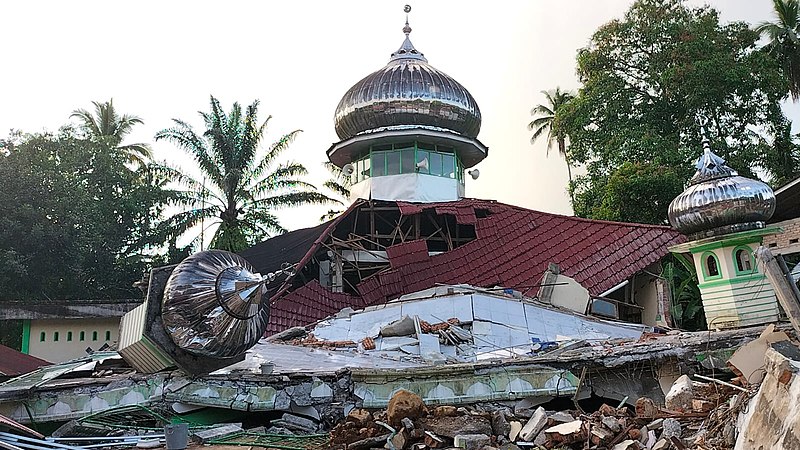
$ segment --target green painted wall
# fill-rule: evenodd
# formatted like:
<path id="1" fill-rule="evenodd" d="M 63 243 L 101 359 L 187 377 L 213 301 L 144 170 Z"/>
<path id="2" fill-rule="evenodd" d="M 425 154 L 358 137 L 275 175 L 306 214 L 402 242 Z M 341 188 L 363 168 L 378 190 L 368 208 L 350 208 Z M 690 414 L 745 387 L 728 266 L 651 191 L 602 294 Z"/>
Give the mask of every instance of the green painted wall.
<path id="1" fill-rule="evenodd" d="M 23 320 L 21 352 L 25 354 L 29 354 L 30 342 L 31 327 L 31 323 L 30 319 Z"/>

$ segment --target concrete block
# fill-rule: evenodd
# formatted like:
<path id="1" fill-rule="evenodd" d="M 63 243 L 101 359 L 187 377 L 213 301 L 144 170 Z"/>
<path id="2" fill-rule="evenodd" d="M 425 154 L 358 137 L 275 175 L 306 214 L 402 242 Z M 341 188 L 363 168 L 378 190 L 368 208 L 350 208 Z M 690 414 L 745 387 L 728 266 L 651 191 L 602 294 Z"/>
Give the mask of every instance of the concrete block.
<path id="1" fill-rule="evenodd" d="M 692 401 L 694 397 L 692 382 L 690 378 L 686 375 L 682 375 L 673 383 L 672 387 L 665 398 L 666 408 L 675 411 L 690 411 L 692 407 Z"/>
<path id="2" fill-rule="evenodd" d="M 203 444 L 207 443 L 211 440 L 225 437 L 242 431 L 241 423 L 237 424 L 227 424 L 209 429 L 206 429 L 192 433 L 193 437 L 198 440 Z"/>
<path id="3" fill-rule="evenodd" d="M 461 448 L 467 450 L 481 450 L 485 446 L 490 445 L 491 441 L 490 437 L 484 434 L 470 434 L 466 435 L 456 435 L 454 438 L 454 447 Z"/>
<path id="4" fill-rule="evenodd" d="M 521 422 L 517 421 L 512 421 L 508 424 L 510 425 L 510 430 L 508 436 L 509 440 L 514 441 L 516 440 L 523 427 Z"/>
<path id="5" fill-rule="evenodd" d="M 541 431 L 545 426 L 547 422 L 547 418 L 546 413 L 543 407 L 539 407 L 534 413 L 526 424 L 519 433 L 519 437 L 523 440 L 529 442 L 533 440 Z"/>
<path id="6" fill-rule="evenodd" d="M 664 420 L 663 425 L 663 431 L 662 438 L 668 439 L 674 436 L 674 437 L 681 438 L 682 430 L 680 422 L 676 419 L 672 418 L 668 418 Z"/>

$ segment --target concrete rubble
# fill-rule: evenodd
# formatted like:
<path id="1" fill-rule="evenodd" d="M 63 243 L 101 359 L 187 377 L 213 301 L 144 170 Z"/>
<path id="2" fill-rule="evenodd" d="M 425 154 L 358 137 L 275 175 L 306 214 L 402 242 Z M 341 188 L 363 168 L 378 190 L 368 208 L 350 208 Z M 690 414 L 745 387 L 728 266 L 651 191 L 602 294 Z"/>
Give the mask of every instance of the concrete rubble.
<path id="1" fill-rule="evenodd" d="M 800 404 L 800 383 L 795 380 L 800 358 L 792 329 L 786 325 L 703 332 L 668 331 L 590 317 L 549 305 L 540 305 L 514 295 L 463 287 L 435 290 L 360 311 L 347 310 L 307 328 L 296 327 L 258 342 L 241 361 L 205 375 L 193 375 L 177 370 L 141 375 L 114 352 L 98 353 L 71 362 L 50 366 L 0 384 L 0 413 L 10 422 L 26 424 L 65 424 L 48 438 L 24 436 L 38 441 L 20 441 L 13 429 L 0 435 L 0 448 L 49 449 L 46 439 L 74 439 L 74 435 L 90 435 L 94 441 L 58 441 L 72 448 L 99 448 L 105 446 L 163 446 L 163 426 L 168 423 L 188 423 L 193 441 L 203 445 L 245 445 L 268 448 L 324 448 L 417 450 L 449 448 L 514 450 L 518 448 L 561 449 L 754 449 L 768 441 L 773 448 L 793 448 L 800 426 L 788 419 Z M 196 423 L 205 413 L 216 419 Z"/>
<path id="2" fill-rule="evenodd" d="M 348 448 L 427 449 L 431 448 L 500 449 L 534 448 L 547 449 L 698 449 L 755 449 L 753 442 L 766 442 L 764 435 L 770 435 L 777 444 L 771 448 L 797 448 L 794 429 L 800 422 L 788 427 L 782 418 L 795 406 L 791 398 L 775 403 L 771 396 L 775 395 L 737 378 L 731 381 L 748 387 L 722 381 L 697 382 L 684 375 L 677 379 L 670 390 L 680 397 L 673 409 L 657 405 L 652 408 L 639 408 L 641 403 L 653 403 L 650 399 L 637 399 L 635 408 L 623 403 L 614 406 L 604 403 L 592 412 L 583 410 L 577 401 L 572 409 L 550 410 L 540 406 L 530 415 L 518 415 L 510 405 L 499 402 L 485 402 L 460 408 L 441 406 L 428 408 L 418 395 L 399 389 L 385 410 L 371 411 L 360 409 L 352 410 L 343 421 L 331 430 L 331 447 Z M 790 379 L 786 372 L 795 373 L 800 366 L 800 361 L 790 363 L 771 347 L 767 354 L 768 365 L 764 388 L 789 385 L 800 389 L 800 383 Z M 767 403 L 775 412 L 765 418 L 757 412 L 761 403 Z M 776 372 L 784 374 L 773 382 L 771 375 Z M 737 433 L 743 437 L 737 445 Z"/>

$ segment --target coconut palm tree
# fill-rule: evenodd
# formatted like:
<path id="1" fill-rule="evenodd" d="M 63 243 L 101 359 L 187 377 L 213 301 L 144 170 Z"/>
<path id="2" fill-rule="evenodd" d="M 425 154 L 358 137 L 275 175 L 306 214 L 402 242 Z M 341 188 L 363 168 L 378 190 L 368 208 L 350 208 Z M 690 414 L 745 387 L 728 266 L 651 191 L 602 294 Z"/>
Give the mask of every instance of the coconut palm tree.
<path id="1" fill-rule="evenodd" d="M 794 101 L 800 99 L 800 6 L 797 0 L 773 0 L 773 6 L 776 17 L 776 22 L 764 22 L 758 25 L 755 30 L 760 34 L 767 37 L 769 41 L 764 48 L 777 59 L 789 83 L 789 91 Z"/>
<path id="2" fill-rule="evenodd" d="M 556 143 L 558 148 L 559 154 L 565 159 L 567 166 L 570 185 L 572 184 L 571 167 L 566 148 L 566 142 L 567 136 L 565 132 L 556 125 L 556 115 L 558 110 L 574 98 L 573 94 L 567 91 L 561 91 L 558 86 L 555 90 L 545 91 L 540 91 L 546 96 L 547 104 L 539 104 L 531 110 L 531 115 L 536 116 L 528 125 L 529 130 L 534 131 L 530 141 L 533 143 L 547 131 L 547 157 L 553 144 Z M 570 189 L 570 194 L 573 205 L 574 200 Z"/>
<path id="3" fill-rule="evenodd" d="M 340 168 L 328 161 L 323 164 L 330 173 L 332 177 L 322 184 L 322 185 L 334 194 L 333 202 L 339 205 L 344 205 L 349 201 L 350 193 L 350 188 L 352 184 L 350 177 L 346 176 Z M 319 218 L 321 222 L 329 220 L 340 214 L 342 210 L 338 208 L 332 209 Z"/>
<path id="4" fill-rule="evenodd" d="M 181 120 L 173 119 L 175 126 L 156 133 L 156 140 L 168 140 L 189 153 L 196 161 L 203 176 L 202 181 L 174 167 L 159 164 L 158 169 L 179 186 L 171 192 L 172 199 L 185 209 L 162 222 L 161 227 L 169 231 L 168 235 L 181 235 L 191 228 L 200 225 L 218 224 L 209 247 L 238 252 L 271 235 L 286 232 L 273 212 L 278 208 L 327 203 L 332 200 L 317 192 L 315 187 L 300 179 L 308 173 L 304 166 L 295 162 L 278 163 L 278 159 L 300 132 L 296 130 L 282 136 L 268 147 L 263 155 L 258 151 L 270 116 L 260 126 L 257 121 L 258 100 L 254 101 L 244 112 L 238 103 L 234 103 L 229 114 L 222 109 L 217 99 L 211 96 L 209 113 L 200 112 L 206 127 L 201 139 L 189 124 Z"/>
<path id="5" fill-rule="evenodd" d="M 113 105 L 113 98 L 107 102 L 101 103 L 93 101 L 95 109 L 94 114 L 84 109 L 78 109 L 72 112 L 71 117 L 77 118 L 80 122 L 79 126 L 89 139 L 103 144 L 120 152 L 125 155 L 128 162 L 139 167 L 144 167 L 152 156 L 152 152 L 149 144 L 141 143 L 122 145 L 122 142 L 135 125 L 143 124 L 143 120 L 137 116 L 125 114 L 119 116 Z"/>

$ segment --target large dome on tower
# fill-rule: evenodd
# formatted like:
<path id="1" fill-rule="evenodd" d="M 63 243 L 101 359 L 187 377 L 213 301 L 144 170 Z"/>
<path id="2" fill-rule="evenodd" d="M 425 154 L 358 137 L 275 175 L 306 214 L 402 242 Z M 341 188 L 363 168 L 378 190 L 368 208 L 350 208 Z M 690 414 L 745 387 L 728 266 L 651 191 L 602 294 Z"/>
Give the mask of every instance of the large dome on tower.
<path id="1" fill-rule="evenodd" d="M 389 129 L 418 128 L 443 129 L 471 138 L 477 138 L 481 124 L 481 114 L 475 99 L 463 86 L 451 77 L 428 64 L 424 55 L 416 50 L 408 38 L 411 29 L 406 22 L 404 30 L 406 38 L 401 48 L 392 54 L 389 63 L 381 69 L 365 77 L 348 90 L 337 106 L 335 116 L 335 130 L 340 139 L 345 140 L 365 132 Z"/>

